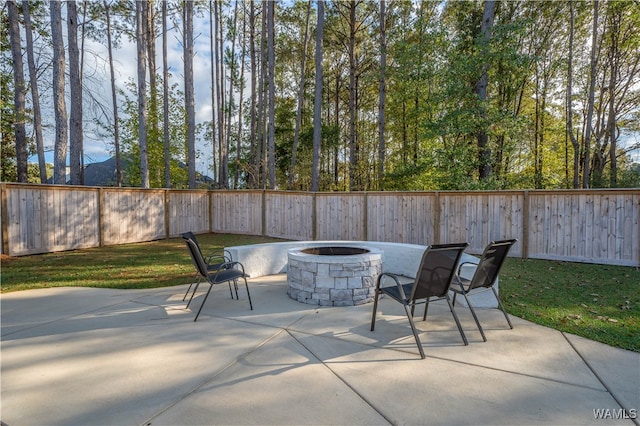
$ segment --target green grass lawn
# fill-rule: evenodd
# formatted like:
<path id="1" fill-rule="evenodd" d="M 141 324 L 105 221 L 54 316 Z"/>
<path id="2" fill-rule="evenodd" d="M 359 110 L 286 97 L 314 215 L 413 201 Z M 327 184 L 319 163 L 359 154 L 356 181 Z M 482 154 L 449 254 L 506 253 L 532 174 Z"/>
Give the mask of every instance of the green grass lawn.
<path id="1" fill-rule="evenodd" d="M 640 352 L 640 268 L 539 260 L 527 260 L 508 258 L 500 274 L 500 295 L 507 311 L 511 314 L 536 323 L 629 350 Z"/>
<path id="2" fill-rule="evenodd" d="M 510 314 L 530 321 L 625 349 L 640 352 L 640 268 L 508 258 L 500 275 L 500 294 L 507 310 Z M 51 287 L 76 286 L 116 288 L 150 288 L 185 284 L 191 282 L 195 274 L 191 259 L 181 238 L 131 244 L 12 258 L 3 257 L 0 266 L 0 290 L 4 292 Z M 205 234 L 197 237 L 205 253 L 228 246 L 260 243 L 280 240 L 266 237 L 220 234 Z"/>

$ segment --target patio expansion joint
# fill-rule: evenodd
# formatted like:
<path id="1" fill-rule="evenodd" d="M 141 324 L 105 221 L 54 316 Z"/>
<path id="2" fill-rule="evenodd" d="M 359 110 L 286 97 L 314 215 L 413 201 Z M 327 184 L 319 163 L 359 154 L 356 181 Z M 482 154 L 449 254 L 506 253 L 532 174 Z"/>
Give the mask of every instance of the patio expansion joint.
<path id="1" fill-rule="evenodd" d="M 312 349 L 310 348 L 292 334 L 292 330 L 286 329 L 285 330 L 289 336 L 295 340 L 299 344 L 303 347 L 331 374 L 335 377 L 356 395 L 366 404 L 383 418 L 390 424 L 394 424 L 394 422 L 379 409 L 375 406 L 377 405 L 370 401 L 356 389 L 350 384 L 346 381 L 338 374 L 326 363 L 323 360 L 316 356 Z M 309 333 L 300 333 L 302 334 L 311 335 L 316 336 Z M 293 330 L 293 332 L 299 333 L 301 332 Z"/>
<path id="2" fill-rule="evenodd" d="M 544 381 L 553 382 L 583 389 L 587 389 L 599 392 L 607 393 L 613 396 L 610 390 L 596 374 L 598 381 L 602 384 L 603 388 L 578 384 L 564 380 L 555 379 L 553 378 L 519 372 L 511 370 L 483 365 L 439 356 L 429 355 L 427 352 L 426 359 L 430 358 L 453 363 L 484 369 L 520 376 L 532 378 Z M 332 339 L 342 341 L 341 339 L 329 336 L 318 336 L 312 333 L 294 329 L 286 328 L 287 332 L 292 331 L 300 334 L 304 334 L 310 336 L 322 337 L 324 339 Z M 376 349 L 380 349 L 379 346 L 362 343 L 360 341 L 359 345 L 367 346 Z M 405 353 L 406 351 L 388 348 L 384 349 Z M 614 398 L 621 407 L 623 407 L 618 401 L 614 396 Z M 310 349 L 305 346 L 307 350 L 312 353 Z M 324 365 L 329 365 L 323 362 L 320 360 Z M 593 371 L 590 366 L 590 371 Z"/>
<path id="3" fill-rule="evenodd" d="M 250 355 L 258 350 L 284 332 L 285 330 L 279 327 L 272 327 L 280 330 L 273 334 L 238 356 L 214 373 L 205 378 L 197 384 L 189 391 L 180 396 L 163 408 L 160 409 L 154 414 L 140 424 L 140 426 L 148 426 L 152 424 L 153 420 L 196 393 L 202 388 L 214 380 L 226 371 L 235 366 Z"/>
<path id="4" fill-rule="evenodd" d="M 1 334 L 3 338 L 10 336 L 17 333 L 21 333 L 25 331 L 32 330 L 44 326 L 50 325 L 60 321 L 64 321 L 79 317 L 96 312 L 101 310 L 119 305 L 126 302 L 120 301 L 115 303 L 101 306 L 97 308 L 57 318 L 48 321 L 35 323 L 24 327 L 20 327 L 13 331 Z"/>
<path id="5" fill-rule="evenodd" d="M 571 341 L 564 332 L 561 332 L 562 335 L 574 351 L 579 357 L 604 388 L 606 391 L 614 400 L 620 407 L 628 410 L 637 408 L 635 407 L 628 407 L 623 404 L 618 398 L 612 390 L 595 370 L 584 356 L 580 352 Z M 640 421 L 637 417 L 630 420 L 632 420 L 635 424 L 640 426 Z"/>
<path id="6" fill-rule="evenodd" d="M 438 356 L 434 356 L 427 354 L 426 357 L 459 364 L 505 373 L 519 376 L 532 378 L 544 381 L 553 382 L 583 389 L 587 389 L 599 392 L 607 393 L 611 393 L 604 385 L 604 390 L 600 388 L 573 383 L 565 380 L 561 380 L 548 377 L 545 377 L 533 374 L 529 374 L 500 368 L 467 362 Z"/>

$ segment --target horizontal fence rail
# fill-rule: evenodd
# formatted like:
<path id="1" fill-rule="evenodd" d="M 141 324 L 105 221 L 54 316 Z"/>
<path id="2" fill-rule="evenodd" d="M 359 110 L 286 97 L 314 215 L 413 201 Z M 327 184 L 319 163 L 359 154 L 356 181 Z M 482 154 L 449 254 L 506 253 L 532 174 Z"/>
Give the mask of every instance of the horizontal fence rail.
<path id="1" fill-rule="evenodd" d="M 513 238 L 519 239 L 509 255 L 518 257 L 635 266 L 640 266 L 640 189 L 584 190 L 476 191 L 319 193 L 253 190 L 229 191 L 99 188 L 1 183 L 2 253 L 15 256 L 146 241 L 175 237 L 186 231 L 262 235 L 292 240 L 362 240 L 419 244 L 424 245 L 465 241 L 469 243 L 469 253 L 480 254 L 490 240 Z"/>

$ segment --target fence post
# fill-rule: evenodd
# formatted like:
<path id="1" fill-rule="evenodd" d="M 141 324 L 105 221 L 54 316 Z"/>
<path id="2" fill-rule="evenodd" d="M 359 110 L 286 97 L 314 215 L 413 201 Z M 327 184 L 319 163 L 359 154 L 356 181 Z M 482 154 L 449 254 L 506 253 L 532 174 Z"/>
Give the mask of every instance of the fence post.
<path id="1" fill-rule="evenodd" d="M 166 239 L 170 238 L 170 198 L 169 194 L 168 189 L 164 189 L 164 208 L 165 230 L 165 237 Z"/>
<path id="2" fill-rule="evenodd" d="M 208 203 L 208 232 L 213 234 L 213 191 L 209 190 L 207 191 Z"/>
<path id="3" fill-rule="evenodd" d="M 312 212 L 311 217 L 312 241 L 316 241 L 317 239 L 317 192 L 313 192 L 312 195 Z"/>
<path id="4" fill-rule="evenodd" d="M 434 194 L 435 196 L 435 201 L 434 218 L 432 222 L 433 224 L 433 230 L 434 240 L 433 244 L 440 244 L 440 232 L 439 234 L 441 219 L 440 194 L 437 190 Z"/>
<path id="5" fill-rule="evenodd" d="M 523 211 L 522 218 L 523 216 L 522 233 L 522 259 L 528 259 L 529 233 L 529 191 L 525 190 L 523 193 Z"/>
<path id="6" fill-rule="evenodd" d="M 105 232 L 104 225 L 104 217 L 103 219 L 104 211 L 104 188 L 99 186 L 98 191 L 98 216 L 99 242 L 99 247 L 104 247 L 104 236 Z"/>
<path id="7" fill-rule="evenodd" d="M 267 235 L 266 231 L 267 227 L 266 208 L 266 190 L 262 190 L 261 210 L 262 214 L 261 215 L 262 224 L 261 225 L 261 233 L 262 237 Z"/>
<path id="8" fill-rule="evenodd" d="M 0 249 L 0 253 L 9 255 L 8 232 L 8 224 L 7 201 L 7 189 L 5 184 L 0 184 L 0 219 L 1 223 L 0 228 L 0 236 L 1 242 Z"/>
<path id="9" fill-rule="evenodd" d="M 368 226 L 368 208 L 369 194 L 366 190 L 364 193 L 364 197 L 363 216 L 364 216 L 363 221 L 363 237 L 364 241 L 369 241 Z"/>

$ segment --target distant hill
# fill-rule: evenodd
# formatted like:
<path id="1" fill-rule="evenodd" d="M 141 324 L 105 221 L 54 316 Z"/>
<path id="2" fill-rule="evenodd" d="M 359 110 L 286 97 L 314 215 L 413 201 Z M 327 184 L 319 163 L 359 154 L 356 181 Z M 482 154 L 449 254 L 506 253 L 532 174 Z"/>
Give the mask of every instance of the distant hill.
<path id="1" fill-rule="evenodd" d="M 102 162 L 89 164 L 85 166 L 84 173 L 84 184 L 87 186 L 116 186 L 116 161 L 114 156 Z M 129 159 L 121 159 L 121 168 L 125 170 L 129 163 Z"/>
<path id="2" fill-rule="evenodd" d="M 98 186 L 111 187 L 116 186 L 116 162 L 114 156 L 102 162 L 93 163 L 85 165 L 84 174 L 84 186 Z M 216 184 L 214 180 L 208 176 L 196 172 L 196 187 L 214 188 Z M 124 171 L 129 165 L 131 160 L 126 157 L 121 157 L 121 167 Z M 179 162 L 179 167 L 186 169 L 186 164 Z M 52 178 L 47 182 L 52 184 Z M 71 183 L 68 178 L 67 183 Z"/>

